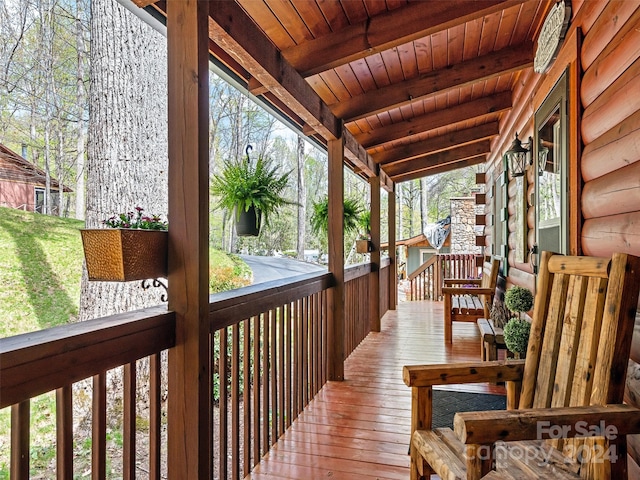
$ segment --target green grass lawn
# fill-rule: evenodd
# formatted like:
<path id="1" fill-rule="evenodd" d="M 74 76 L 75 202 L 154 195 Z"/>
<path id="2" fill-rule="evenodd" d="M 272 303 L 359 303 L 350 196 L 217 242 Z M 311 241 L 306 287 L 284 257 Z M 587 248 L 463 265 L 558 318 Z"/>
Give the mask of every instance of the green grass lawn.
<path id="1" fill-rule="evenodd" d="M 84 222 L 73 219 L 65 219 L 4 208 L 0 208 L 0 314 L 4 320 L 0 324 L 0 337 L 5 337 L 67 323 L 76 319 L 78 312 L 83 255 L 79 229 L 84 227 Z"/>

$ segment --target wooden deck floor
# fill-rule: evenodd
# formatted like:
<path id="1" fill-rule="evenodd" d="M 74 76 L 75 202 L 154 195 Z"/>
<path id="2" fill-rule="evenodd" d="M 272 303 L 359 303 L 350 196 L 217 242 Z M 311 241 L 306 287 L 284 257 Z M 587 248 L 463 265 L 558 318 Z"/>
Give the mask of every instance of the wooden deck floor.
<path id="1" fill-rule="evenodd" d="M 452 346 L 444 346 L 443 315 L 442 302 L 400 302 L 398 310 L 388 312 L 383 319 L 381 333 L 371 333 L 345 362 L 345 382 L 328 382 L 248 478 L 255 480 L 270 478 L 351 480 L 356 479 L 409 479 L 409 458 L 407 454 L 410 426 L 410 391 L 402 381 L 402 366 L 408 364 L 460 362 L 480 359 L 479 335 L 475 324 L 456 322 L 453 329 L 454 338 Z M 499 386 L 469 385 L 457 389 L 471 392 L 504 393 Z"/>

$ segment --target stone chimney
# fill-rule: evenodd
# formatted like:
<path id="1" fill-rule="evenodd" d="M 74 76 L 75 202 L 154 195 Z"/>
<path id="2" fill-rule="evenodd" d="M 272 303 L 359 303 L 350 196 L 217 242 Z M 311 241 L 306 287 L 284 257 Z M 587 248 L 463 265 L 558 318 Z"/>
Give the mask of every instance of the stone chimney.
<path id="1" fill-rule="evenodd" d="M 475 245 L 476 241 L 475 220 L 476 210 L 475 197 L 459 197 L 450 199 L 451 223 L 451 245 L 450 249 L 451 253 L 472 253 L 476 254 L 481 253 L 481 248 Z"/>

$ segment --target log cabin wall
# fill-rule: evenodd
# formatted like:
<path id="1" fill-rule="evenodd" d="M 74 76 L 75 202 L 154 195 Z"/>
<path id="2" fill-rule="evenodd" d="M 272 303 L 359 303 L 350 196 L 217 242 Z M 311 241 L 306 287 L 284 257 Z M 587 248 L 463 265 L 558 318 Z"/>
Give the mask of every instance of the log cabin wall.
<path id="1" fill-rule="evenodd" d="M 569 253 L 608 257 L 614 251 L 640 254 L 640 0 L 572 0 L 572 21 L 561 50 L 551 69 L 544 75 L 535 74 L 531 69 L 522 73 L 512 90 L 513 106 L 510 115 L 503 117 L 500 124 L 501 135 L 492 141 L 492 153 L 487 163 L 486 173 L 487 191 L 495 191 L 503 171 L 502 156 L 509 147 L 517 131 L 523 140 L 534 134 L 534 114 L 561 75 L 568 69 L 569 81 Z M 510 177 L 504 180 L 508 194 L 504 198 L 508 206 L 507 241 L 509 246 L 507 285 L 520 285 L 535 288 L 535 276 L 529 263 L 516 263 L 513 252 L 515 227 L 514 214 L 515 181 Z M 638 313 L 628 375 L 626 401 L 640 407 L 640 315 Z M 500 212 L 495 211 L 496 199 L 488 194 L 486 209 L 486 224 L 496 238 L 495 244 L 487 243 L 487 253 L 502 254 L 497 232 L 501 227 Z M 527 177 L 527 245 L 529 249 L 535 242 L 535 208 L 532 203 L 535 169 L 529 168 Z M 640 476 L 640 438 L 630 438 L 631 471 Z"/>

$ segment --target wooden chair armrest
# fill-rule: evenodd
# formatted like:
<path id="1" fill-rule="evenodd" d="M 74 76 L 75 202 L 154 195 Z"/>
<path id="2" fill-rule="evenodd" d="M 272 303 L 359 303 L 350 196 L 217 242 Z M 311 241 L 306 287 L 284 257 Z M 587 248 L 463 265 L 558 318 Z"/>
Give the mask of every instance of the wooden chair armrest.
<path id="1" fill-rule="evenodd" d="M 570 407 L 500 411 L 471 412 L 457 413 L 454 418 L 454 432 L 463 443 L 470 444 L 488 445 L 500 441 L 538 440 L 553 438 L 569 438 L 589 436 L 604 436 L 612 440 L 621 435 L 640 433 L 640 409 L 625 404 L 613 404 L 602 406 Z"/>
<path id="2" fill-rule="evenodd" d="M 506 360 L 508 361 L 470 362 L 465 363 L 403 366 L 403 380 L 408 387 L 424 387 L 436 385 L 444 385 L 487 382 L 518 381 L 522 379 L 525 360 Z"/>
<path id="3" fill-rule="evenodd" d="M 481 285 L 481 279 L 444 279 L 444 285 L 458 285 L 462 284 L 463 285 L 467 284 L 476 285 Z"/>
<path id="4" fill-rule="evenodd" d="M 494 295 L 495 289 L 490 288 L 486 288 L 468 287 L 470 288 L 462 287 L 443 287 L 441 292 L 445 295 L 462 295 L 466 294 L 479 295 L 487 294 L 485 295 Z"/>

